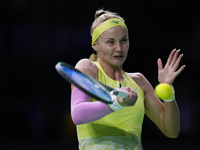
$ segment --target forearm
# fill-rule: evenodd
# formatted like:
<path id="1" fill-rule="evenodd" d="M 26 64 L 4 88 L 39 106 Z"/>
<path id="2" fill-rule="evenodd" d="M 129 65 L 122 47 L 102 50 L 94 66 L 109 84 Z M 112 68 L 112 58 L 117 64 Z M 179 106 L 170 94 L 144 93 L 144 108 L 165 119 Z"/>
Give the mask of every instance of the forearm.
<path id="1" fill-rule="evenodd" d="M 103 117 L 113 112 L 108 106 L 108 105 L 99 101 L 94 102 L 90 102 L 90 97 L 78 89 L 77 88 L 73 90 L 71 97 L 71 113 L 73 122 L 77 125 L 82 124 L 83 124 L 95 121 L 102 118 Z"/>
<path id="2" fill-rule="evenodd" d="M 163 123 L 165 135 L 171 138 L 175 138 L 179 135 L 180 129 L 180 117 L 179 110 L 175 99 L 174 101 L 170 102 L 164 102 L 164 106 Z"/>

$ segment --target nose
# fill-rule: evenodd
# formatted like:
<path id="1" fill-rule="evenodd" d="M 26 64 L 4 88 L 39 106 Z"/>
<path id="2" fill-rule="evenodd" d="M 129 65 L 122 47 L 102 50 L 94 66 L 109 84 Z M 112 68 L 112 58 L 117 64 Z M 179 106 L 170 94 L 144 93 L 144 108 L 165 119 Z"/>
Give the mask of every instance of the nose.
<path id="1" fill-rule="evenodd" d="M 116 51 L 121 53 L 122 51 L 122 46 L 120 42 L 117 42 L 116 45 Z"/>

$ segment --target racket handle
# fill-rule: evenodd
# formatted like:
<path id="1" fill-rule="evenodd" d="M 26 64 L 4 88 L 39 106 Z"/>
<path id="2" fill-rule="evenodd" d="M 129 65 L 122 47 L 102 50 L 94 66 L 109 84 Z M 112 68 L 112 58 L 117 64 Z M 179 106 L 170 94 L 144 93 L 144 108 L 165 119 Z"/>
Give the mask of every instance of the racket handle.
<path id="1" fill-rule="evenodd" d="M 129 92 L 125 90 L 117 88 L 116 88 L 111 92 L 118 97 L 126 98 L 129 94 Z"/>

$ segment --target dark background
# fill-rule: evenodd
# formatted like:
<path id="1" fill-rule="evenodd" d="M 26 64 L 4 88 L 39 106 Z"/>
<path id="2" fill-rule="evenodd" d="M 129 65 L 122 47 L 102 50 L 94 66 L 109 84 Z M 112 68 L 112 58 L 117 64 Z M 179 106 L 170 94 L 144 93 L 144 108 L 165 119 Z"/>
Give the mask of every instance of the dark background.
<path id="1" fill-rule="evenodd" d="M 59 61 L 63 61 L 73 65 L 80 59 L 89 57 L 92 51 L 91 45 L 90 26 L 94 19 L 94 14 L 96 10 L 102 8 L 117 12 L 124 17 L 129 30 L 130 38 L 130 46 L 129 55 L 124 65 L 124 70 L 128 72 L 142 72 L 154 87 L 158 84 L 157 77 L 157 59 L 161 58 L 165 63 L 168 56 L 172 49 L 176 48 L 181 50 L 184 55 L 181 65 L 186 64 L 187 66 L 177 79 L 174 84 L 176 91 L 176 96 L 181 115 L 181 131 L 180 136 L 176 139 L 170 139 L 164 136 L 150 120 L 145 117 L 142 136 L 143 146 L 145 150 L 175 150 L 180 149 L 184 150 L 193 149 L 195 150 L 199 148 L 200 123 L 199 118 L 200 113 L 199 90 L 200 81 L 199 80 L 200 73 L 199 68 L 200 64 L 199 60 L 200 56 L 200 6 L 197 0 L 161 0 L 103 1 L 98 1 L 86 0 L 82 1 L 54 0 L 19 0 L 15 1 L 7 0 L 0 0 L 0 7 L 0 103 L 0 149 L 7 150 L 39 149 L 58 150 L 77 150 L 78 144 L 76 134 L 75 127 L 71 120 L 70 111 L 70 85 L 61 78 L 54 69 L 55 64 Z"/>

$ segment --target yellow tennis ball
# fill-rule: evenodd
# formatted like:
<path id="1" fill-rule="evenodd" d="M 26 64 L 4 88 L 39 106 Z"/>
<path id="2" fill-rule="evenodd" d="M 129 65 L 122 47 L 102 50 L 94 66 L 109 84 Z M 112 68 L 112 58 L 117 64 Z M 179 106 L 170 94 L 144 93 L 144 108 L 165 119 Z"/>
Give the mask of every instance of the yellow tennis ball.
<path id="1" fill-rule="evenodd" d="M 162 83 L 158 84 L 155 88 L 155 92 L 157 96 L 161 99 L 165 100 L 170 99 L 173 95 L 173 89 L 171 85 L 166 83 Z"/>

